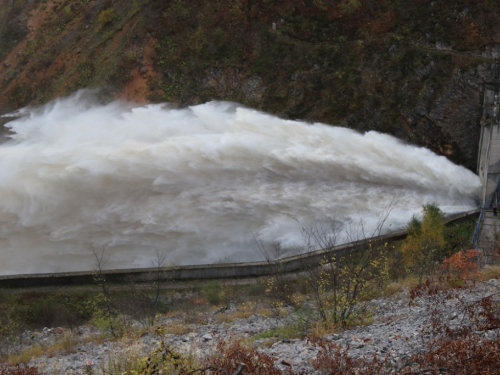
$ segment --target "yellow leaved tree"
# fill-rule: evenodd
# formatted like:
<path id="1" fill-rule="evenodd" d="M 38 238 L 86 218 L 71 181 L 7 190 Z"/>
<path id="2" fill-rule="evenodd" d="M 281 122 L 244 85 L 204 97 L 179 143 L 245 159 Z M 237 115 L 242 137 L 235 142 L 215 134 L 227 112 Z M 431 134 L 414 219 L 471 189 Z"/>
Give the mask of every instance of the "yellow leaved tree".
<path id="1" fill-rule="evenodd" d="M 402 250 L 404 263 L 408 272 L 418 277 L 421 281 L 423 276 L 432 272 L 436 263 L 441 260 L 446 243 L 444 235 L 444 214 L 436 204 L 428 204 L 423 206 L 423 216 L 421 221 L 414 216 L 408 225 L 408 235 L 402 246 Z"/>

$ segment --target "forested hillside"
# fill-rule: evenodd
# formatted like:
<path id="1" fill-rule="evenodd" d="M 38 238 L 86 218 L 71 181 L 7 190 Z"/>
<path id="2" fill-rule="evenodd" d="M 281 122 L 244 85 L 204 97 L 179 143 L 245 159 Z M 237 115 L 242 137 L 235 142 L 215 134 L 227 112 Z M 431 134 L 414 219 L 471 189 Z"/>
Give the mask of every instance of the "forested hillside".
<path id="1" fill-rule="evenodd" d="M 182 106 L 214 100 L 234 101 L 287 118 L 338 124 L 364 131 L 372 129 L 388 133 L 415 144 L 424 146 L 474 170 L 477 157 L 483 82 L 491 82 L 495 52 L 500 51 L 500 2 L 493 0 L 411 0 L 407 1 L 383 0 L 135 0 L 0 0 L 0 114 L 30 104 L 39 104 L 86 87 L 102 88 L 101 95 L 106 98 L 117 97 L 140 102 L 172 102 Z"/>

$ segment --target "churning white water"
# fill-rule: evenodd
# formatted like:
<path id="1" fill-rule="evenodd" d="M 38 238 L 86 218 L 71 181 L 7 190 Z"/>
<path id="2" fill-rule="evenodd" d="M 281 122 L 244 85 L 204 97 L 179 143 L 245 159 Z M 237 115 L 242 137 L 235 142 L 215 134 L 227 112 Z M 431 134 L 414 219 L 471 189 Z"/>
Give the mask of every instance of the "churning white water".
<path id="1" fill-rule="evenodd" d="M 0 274 L 7 274 L 91 270 L 94 266 L 93 249 L 105 249 L 110 257 L 107 268 L 150 267 L 157 251 L 166 251 L 168 262 L 179 264 L 203 264 L 228 259 L 232 261 L 262 260 L 254 237 L 286 247 L 301 241 L 300 226 L 324 222 L 334 217 L 341 221 L 362 217 L 367 233 L 375 227 L 379 217 L 396 195 L 399 201 L 385 225 L 386 230 L 402 228 L 427 203 L 437 203 L 444 212 L 452 213 L 475 209 L 480 186 L 479 178 L 472 173 L 425 149 L 405 144 L 393 137 L 375 132 L 363 134 L 344 128 L 285 120 L 231 103 L 212 102 L 183 109 L 174 109 L 164 105 L 137 106 L 120 102 L 103 105 L 90 104 L 82 92 L 40 108 L 20 110 L 21 117 L 6 124 L 14 132 L 9 141 L 0 146 Z"/>

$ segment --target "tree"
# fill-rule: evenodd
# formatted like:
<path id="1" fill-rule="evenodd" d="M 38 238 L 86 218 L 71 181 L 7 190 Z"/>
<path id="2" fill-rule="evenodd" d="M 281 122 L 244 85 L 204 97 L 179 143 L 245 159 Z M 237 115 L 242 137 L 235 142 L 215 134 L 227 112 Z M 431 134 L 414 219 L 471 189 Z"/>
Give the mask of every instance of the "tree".
<path id="1" fill-rule="evenodd" d="M 168 268 L 166 265 L 166 252 L 157 250 L 155 259 L 152 262 L 153 269 L 148 276 L 149 282 L 139 285 L 131 278 L 128 291 L 118 302 L 118 307 L 122 313 L 129 316 L 138 321 L 142 326 L 146 328 L 154 326 L 156 322 L 157 314 L 163 310 L 164 304 L 162 301 L 162 284 L 166 278 L 166 272 Z"/>
<path id="2" fill-rule="evenodd" d="M 315 223 L 308 226 L 301 224 L 302 241 L 297 244 L 294 252 L 300 254 L 316 251 L 321 249 L 324 254 L 321 259 L 314 262 L 309 258 L 303 258 L 302 268 L 315 308 L 314 313 L 302 317 L 309 324 L 323 324 L 326 328 L 334 326 L 344 327 L 364 319 L 367 315 L 367 307 L 363 303 L 371 292 L 372 286 L 379 286 L 384 283 L 388 276 L 387 258 L 384 245 L 377 246 L 369 239 L 381 234 L 384 225 L 392 210 L 398 202 L 398 198 L 394 197 L 386 209 L 381 215 L 373 232 L 368 233 L 363 219 L 342 222 L 333 217 L 329 222 Z M 275 301 L 298 309 L 307 305 L 294 300 L 292 292 L 289 287 L 290 281 L 283 272 L 279 258 L 270 256 L 271 253 L 264 248 L 262 241 L 257 241 L 264 257 L 269 263 L 275 265 L 275 272 L 268 282 L 268 292 Z M 345 238 L 348 242 L 357 244 L 345 250 L 334 251 L 340 238 Z M 283 250 L 278 246 L 274 249 L 279 256 Z"/>
<path id="3" fill-rule="evenodd" d="M 387 259 L 384 246 L 375 246 L 369 238 L 374 236 L 365 237 L 363 220 L 360 220 L 358 224 L 353 226 L 352 223 L 340 229 L 346 231 L 346 237 L 354 241 L 361 241 L 358 245 L 346 251 L 331 255 L 325 256 L 318 266 L 309 264 L 304 267 L 306 271 L 308 284 L 311 288 L 311 294 L 315 302 L 320 320 L 327 326 L 330 325 L 339 326 L 343 328 L 356 322 L 364 320 L 367 315 L 367 307 L 363 304 L 370 292 L 372 286 L 379 286 L 385 282 L 388 276 L 387 267 Z M 318 231 L 317 227 L 303 230 L 306 238 L 310 236 L 316 237 L 321 232 L 321 238 L 326 240 L 340 237 L 338 233 L 339 227 L 333 222 L 330 232 L 323 230 Z M 333 248 L 333 244 L 328 249 Z"/>
<path id="4" fill-rule="evenodd" d="M 329 224 L 314 224 L 309 227 L 302 227 L 302 234 L 303 240 L 302 250 L 310 251 L 318 248 L 323 249 L 327 252 L 335 247 L 339 238 L 345 237 L 349 243 L 357 243 L 357 245 L 345 251 L 337 252 L 332 255 L 325 255 L 319 266 L 314 264 L 305 264 L 304 269 L 306 270 L 308 283 L 312 290 L 312 295 L 315 301 L 320 319 L 324 324 L 345 327 L 356 321 L 363 320 L 367 315 L 367 308 L 363 303 L 373 286 L 380 286 L 385 283 L 388 277 L 388 265 L 386 253 L 386 244 L 377 247 L 370 239 L 381 235 L 384 225 L 393 209 L 399 201 L 400 197 L 394 195 L 386 208 L 379 216 L 377 224 L 372 232 L 367 232 L 365 223 L 361 215 L 356 220 L 352 219 L 344 223 L 333 218 Z"/>
<path id="5" fill-rule="evenodd" d="M 99 252 L 94 247 L 93 250 L 95 261 L 94 282 L 99 286 L 100 290 L 92 302 L 93 319 L 97 326 L 102 329 L 108 329 L 114 338 L 121 336 L 124 331 L 124 317 L 119 313 L 118 309 L 109 289 L 104 271 L 105 266 L 109 260 L 109 256 L 105 254 L 105 249 L 103 246 Z"/>
<path id="6" fill-rule="evenodd" d="M 441 260 L 443 256 L 442 252 L 445 247 L 446 243 L 444 236 L 444 214 L 436 204 L 427 204 L 422 207 L 423 215 L 422 221 L 420 221 L 414 216 L 407 226 L 408 232 L 407 237 L 402 246 L 403 259 L 407 270 L 411 274 L 418 276 L 421 282 L 424 275 L 432 271 L 436 262 Z"/>

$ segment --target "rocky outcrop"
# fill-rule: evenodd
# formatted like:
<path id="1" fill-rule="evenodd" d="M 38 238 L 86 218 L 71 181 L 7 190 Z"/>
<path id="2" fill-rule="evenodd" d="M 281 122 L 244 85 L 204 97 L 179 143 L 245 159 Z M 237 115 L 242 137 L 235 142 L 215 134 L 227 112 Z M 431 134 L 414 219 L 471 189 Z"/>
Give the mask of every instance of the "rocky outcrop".
<path id="1" fill-rule="evenodd" d="M 403 103 L 415 102 L 414 104 L 401 109 L 391 116 L 391 109 L 383 105 L 376 105 L 371 101 L 367 101 L 363 104 L 362 109 L 349 115 L 343 123 L 347 126 L 365 131 L 371 129 L 391 133 L 397 137 L 410 143 L 428 148 L 439 154 L 443 155 L 458 164 L 464 165 L 475 171 L 480 132 L 480 121 L 482 114 L 482 98 L 483 82 L 487 82 L 491 73 L 491 64 L 480 63 L 475 69 L 471 68 L 463 71 L 459 68 L 454 71 L 442 86 L 432 85 L 421 87 L 419 93 L 409 89 L 413 82 L 421 80 L 435 64 L 431 62 L 430 67 L 419 72 L 415 76 L 400 83 L 398 96 Z"/>

